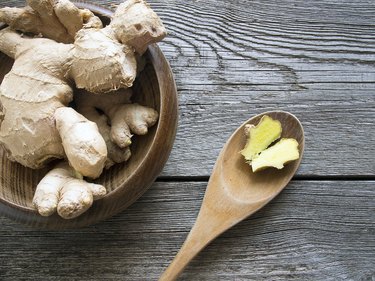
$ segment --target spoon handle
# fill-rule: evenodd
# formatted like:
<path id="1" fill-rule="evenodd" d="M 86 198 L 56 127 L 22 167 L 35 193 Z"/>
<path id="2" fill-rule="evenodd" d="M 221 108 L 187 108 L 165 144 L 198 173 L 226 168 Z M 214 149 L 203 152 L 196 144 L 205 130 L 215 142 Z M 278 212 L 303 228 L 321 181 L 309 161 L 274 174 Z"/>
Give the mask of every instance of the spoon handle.
<path id="1" fill-rule="evenodd" d="M 217 230 L 218 221 L 210 217 L 208 208 L 203 205 L 199 213 L 196 221 L 185 241 L 181 248 L 171 263 L 161 276 L 159 281 L 170 281 L 175 280 L 181 274 L 183 270 L 188 264 L 202 249 L 225 229 L 219 232 Z"/>
<path id="2" fill-rule="evenodd" d="M 256 210 L 258 206 L 257 204 L 250 207 L 236 206 L 225 200 L 216 200 L 213 202 L 207 199 L 207 193 L 203 201 L 202 206 L 195 223 L 180 250 L 174 259 L 159 279 L 159 281 L 170 281 L 175 280 L 181 274 L 183 270 L 194 257 L 208 244 L 219 235 L 246 217 L 249 213 L 251 209 Z M 218 204 L 226 208 L 218 208 Z M 236 215 L 233 215 L 234 210 L 237 210 Z M 209 193 L 210 193 L 212 189 L 207 192 Z"/>
<path id="3" fill-rule="evenodd" d="M 168 267 L 164 272 L 158 281 L 169 281 L 176 280 L 177 278 L 192 259 L 210 242 L 206 239 L 200 238 L 195 235 L 192 230 L 189 234 L 181 248 L 171 263 Z"/>

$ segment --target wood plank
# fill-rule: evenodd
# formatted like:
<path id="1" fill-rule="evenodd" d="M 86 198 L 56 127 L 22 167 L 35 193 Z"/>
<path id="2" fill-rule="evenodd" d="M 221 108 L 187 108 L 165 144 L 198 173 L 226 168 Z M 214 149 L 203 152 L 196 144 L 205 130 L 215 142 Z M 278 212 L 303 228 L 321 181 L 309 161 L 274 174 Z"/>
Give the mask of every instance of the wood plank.
<path id="1" fill-rule="evenodd" d="M 180 96 L 180 125 L 174 151 L 162 175 L 189 175 L 196 176 L 209 175 L 221 147 L 233 130 L 243 121 L 255 114 L 268 110 L 279 109 L 290 111 L 298 116 L 304 124 L 306 133 L 306 152 L 298 175 L 375 175 L 375 149 L 371 144 L 375 136 L 374 124 L 375 110 L 375 30 L 371 18 L 375 9 L 374 2 L 356 1 L 355 5 L 347 1 L 316 1 L 312 3 L 305 1 L 232 1 L 209 1 L 189 3 L 182 1 L 153 1 L 154 6 L 165 22 L 170 32 L 169 36 L 160 44 L 171 64 L 175 74 Z M 367 147 L 365 153 L 356 147 Z"/>
<path id="2" fill-rule="evenodd" d="M 306 130 L 306 152 L 298 175 L 306 176 L 324 176 L 337 175 L 356 176 L 360 175 L 375 176 L 375 148 L 372 144 L 375 137 L 374 123 L 375 111 L 375 27 L 373 20 L 375 1 L 317 1 L 312 2 L 287 0 L 257 1 L 176 1 L 150 0 L 151 5 L 163 19 L 170 34 L 160 45 L 172 66 L 179 91 L 180 113 L 179 130 L 171 157 L 161 176 L 208 176 L 223 144 L 236 127 L 254 114 L 269 110 L 278 109 L 290 111 L 300 118 Z M 121 1 L 98 0 L 93 2 L 112 7 Z M 5 0 L 0 5 L 22 5 L 23 1 Z"/>
<path id="3" fill-rule="evenodd" d="M 199 91 L 193 90 L 181 91 L 187 95 L 180 95 L 180 117 L 178 133 L 173 152 L 167 165 L 164 170 L 163 175 L 181 175 L 192 176 L 209 175 L 223 145 L 234 130 L 244 121 L 256 114 L 272 110 L 285 110 L 293 113 L 300 119 L 304 127 L 306 139 L 305 154 L 298 175 L 375 175 L 375 148 L 372 144 L 375 137 L 375 127 L 374 123 L 375 111 L 375 97 L 373 91 L 361 91 L 362 94 L 342 95 L 342 90 L 316 90 L 310 95 L 304 95 L 298 92 L 288 93 L 277 91 L 269 92 L 253 91 L 250 86 L 242 86 L 236 91 L 230 86 L 221 86 L 220 93 L 207 91 L 205 96 Z"/>
<path id="4" fill-rule="evenodd" d="M 172 66 L 178 87 L 180 100 L 180 125 L 174 149 L 162 176 L 207 176 L 224 142 L 237 125 L 254 114 L 273 109 L 283 109 L 293 112 L 301 119 L 306 131 L 306 151 L 299 174 L 311 176 L 348 175 L 375 176 L 374 124 L 375 108 L 375 30 L 373 20 L 375 5 L 373 1 L 303 0 L 237 1 L 215 1 L 149 0 L 152 6 L 162 16 L 170 35 L 160 45 Z M 375 252 L 374 181 L 293 181 L 289 187 L 267 207 L 220 237 L 201 254 L 184 273 L 182 280 L 375 280 Z M 51 280 L 156 280 L 181 245 L 194 221 L 204 192 L 206 182 L 157 182 L 145 196 L 128 210 L 110 220 L 88 228 L 58 232 L 41 232 L 26 228 L 0 216 L 0 280 L 46 279 Z M 2 0 L 0 6 L 23 6 L 24 0 Z M 92 0 L 108 7 L 121 1 Z"/>
<path id="5" fill-rule="evenodd" d="M 250 218 L 244 221 L 219 237 L 200 254 L 186 270 L 180 280 L 373 280 L 375 259 L 375 188 L 375 181 L 294 181 L 270 204 Z M 4 217 L 0 217 L 0 277 L 5 281 L 37 279 L 54 280 L 156 280 L 182 244 L 196 217 L 205 190 L 206 182 L 157 182 L 143 197 L 128 210 L 107 221 L 82 229 L 57 232 L 47 231 L 42 232 L 21 226 Z"/>

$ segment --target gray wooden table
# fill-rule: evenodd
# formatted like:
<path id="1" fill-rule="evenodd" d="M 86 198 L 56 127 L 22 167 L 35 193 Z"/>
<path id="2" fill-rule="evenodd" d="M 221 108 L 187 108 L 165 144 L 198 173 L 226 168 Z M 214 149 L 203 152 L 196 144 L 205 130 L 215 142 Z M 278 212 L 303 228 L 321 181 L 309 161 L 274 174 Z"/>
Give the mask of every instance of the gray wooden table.
<path id="1" fill-rule="evenodd" d="M 156 280 L 178 250 L 195 220 L 213 164 L 223 144 L 237 126 L 253 115 L 269 110 L 278 109 L 293 112 L 303 123 L 306 136 L 306 148 L 301 167 L 289 186 L 269 205 L 218 238 L 196 258 L 181 276 L 181 280 L 375 280 L 375 31 L 375 2 L 370 0 L 355 1 L 323 0 L 218 1 L 150 0 L 150 5 L 160 14 L 170 34 L 160 45 L 172 67 L 178 88 L 180 117 L 178 133 L 171 156 L 161 175 L 146 194 L 127 210 L 104 222 L 82 229 L 57 232 L 33 230 L 0 216 L 0 280 Z M 0 6 L 22 6 L 24 0 L 1 0 Z M 120 1 L 92 1 L 110 7 Z"/>

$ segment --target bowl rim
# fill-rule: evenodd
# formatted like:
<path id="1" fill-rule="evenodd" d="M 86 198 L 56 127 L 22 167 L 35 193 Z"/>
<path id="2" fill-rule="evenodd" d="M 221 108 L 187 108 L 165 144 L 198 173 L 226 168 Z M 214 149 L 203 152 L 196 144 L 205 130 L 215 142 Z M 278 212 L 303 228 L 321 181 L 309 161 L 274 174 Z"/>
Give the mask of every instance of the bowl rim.
<path id="1" fill-rule="evenodd" d="M 158 45 L 156 43 L 148 46 L 146 55 L 154 69 L 158 85 L 160 96 L 160 102 L 159 117 L 154 136 L 144 158 L 141 160 L 132 173 L 131 177 L 127 177 L 118 187 L 107 194 L 101 199 L 94 202 L 93 206 L 83 214 L 75 219 L 67 220 L 61 218 L 55 215 L 48 217 L 42 217 L 36 210 L 29 207 L 18 205 L 13 202 L 0 198 L 0 213 L 17 222 L 34 227 L 42 229 L 50 229 L 55 230 L 82 227 L 97 223 L 106 219 L 122 211 L 139 199 L 149 188 L 163 169 L 169 157 L 176 136 L 178 121 L 178 104 L 177 89 L 171 68 L 167 60 Z M 125 204 L 121 204 L 122 199 L 126 192 L 122 187 L 127 184 L 133 182 L 135 177 L 139 177 L 144 169 L 146 163 L 151 159 L 155 158 L 156 154 L 163 155 L 158 164 L 146 181 L 140 188 L 136 196 Z M 102 6 L 83 1 L 80 2 L 72 1 L 79 8 L 86 8 L 99 15 L 110 18 L 114 12 Z M 103 207 L 110 204 L 116 207 L 111 208 L 109 212 L 101 212 L 92 214 L 96 217 L 89 217 L 93 209 Z M 167 145 L 163 145 L 161 154 L 159 143 L 165 144 L 167 142 L 163 142 L 165 130 L 168 130 L 171 140 Z M 4 27 L 4 23 L 0 23 L 0 28 Z M 176 118 L 169 118 L 169 116 L 176 116 Z M 160 70 L 163 70 L 163 76 Z"/>

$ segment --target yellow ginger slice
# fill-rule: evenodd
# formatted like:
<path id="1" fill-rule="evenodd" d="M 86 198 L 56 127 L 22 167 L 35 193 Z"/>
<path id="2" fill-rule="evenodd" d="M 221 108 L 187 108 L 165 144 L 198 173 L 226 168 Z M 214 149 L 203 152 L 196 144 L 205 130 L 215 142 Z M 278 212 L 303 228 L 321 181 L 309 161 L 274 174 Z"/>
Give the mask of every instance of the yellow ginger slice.
<path id="1" fill-rule="evenodd" d="M 280 121 L 272 119 L 270 116 L 264 115 L 256 126 L 254 126 L 247 128 L 248 134 L 248 139 L 246 144 L 244 148 L 241 153 L 245 158 L 248 162 L 250 162 L 259 155 L 258 154 L 268 147 L 272 143 L 276 140 L 280 138 L 282 130 L 282 127 Z"/>
<path id="2" fill-rule="evenodd" d="M 279 169 L 283 168 L 285 164 L 291 161 L 296 160 L 299 158 L 298 142 L 294 139 L 290 138 L 283 138 L 278 142 L 274 145 L 260 153 L 259 156 L 252 160 L 251 164 L 253 172 L 261 170 L 265 168 L 272 167 Z"/>

